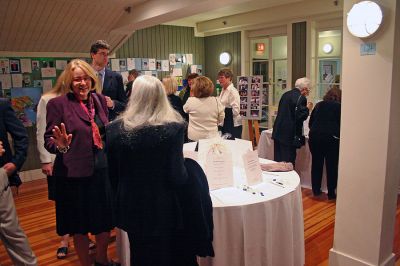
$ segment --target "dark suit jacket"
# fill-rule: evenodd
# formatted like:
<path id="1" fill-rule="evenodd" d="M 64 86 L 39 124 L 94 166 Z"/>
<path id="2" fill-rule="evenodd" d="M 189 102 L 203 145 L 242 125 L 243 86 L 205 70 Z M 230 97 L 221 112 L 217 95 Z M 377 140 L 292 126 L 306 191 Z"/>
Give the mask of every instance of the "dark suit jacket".
<path id="1" fill-rule="evenodd" d="M 187 122 L 188 120 L 188 114 L 185 113 L 183 109 L 183 107 L 182 100 L 177 96 L 173 94 L 169 95 L 168 94 L 168 99 L 173 108 L 178 112 L 179 112 L 183 119 L 184 118 Z"/>
<path id="2" fill-rule="evenodd" d="M 25 161 L 27 155 L 28 143 L 28 136 L 26 130 L 21 121 L 17 118 L 15 113 L 7 99 L 0 99 L 0 140 L 2 141 L 5 152 L 0 158 L 0 167 L 9 162 L 15 163 L 18 171 L 20 169 Z M 12 153 L 9 141 L 8 142 L 7 131 L 12 137 L 13 141 L 14 155 Z"/>
<path id="3" fill-rule="evenodd" d="M 105 71 L 104 82 L 103 87 L 102 94 L 111 98 L 114 102 L 114 108 L 109 110 L 109 120 L 111 121 L 115 119 L 125 108 L 127 101 L 127 99 L 123 84 L 122 76 L 118 73 L 106 68 Z"/>
<path id="4" fill-rule="evenodd" d="M 317 103 L 313 110 L 311 114 L 309 123 L 310 133 L 310 138 L 317 137 L 330 137 L 334 136 L 340 138 L 340 130 L 341 108 L 341 103 L 334 101 L 322 101 Z"/>
<path id="5" fill-rule="evenodd" d="M 132 89 L 132 87 L 134 80 L 129 81 L 126 85 L 126 89 L 125 91 L 128 101 L 130 96 L 131 95 Z"/>
<path id="6" fill-rule="evenodd" d="M 92 130 L 90 121 L 88 116 L 84 111 L 72 93 L 66 95 L 57 97 L 50 100 L 47 105 L 47 120 L 46 131 L 44 136 L 45 140 L 45 148 L 51 153 L 56 154 L 56 158 L 54 164 L 54 176 L 73 177 L 87 177 L 92 175 L 94 170 L 94 156 Z M 56 145 L 51 138 L 53 135 L 52 131 L 55 126 L 60 126 L 61 123 L 65 123 L 67 134 L 72 134 L 72 140 L 68 152 L 64 153 L 58 152 Z M 105 99 L 103 95 L 96 94 L 97 98 L 92 95 L 97 114 L 104 125 L 108 125 L 108 111 Z"/>
<path id="7" fill-rule="evenodd" d="M 147 126 L 134 131 L 126 131 L 123 127 L 122 120 L 118 119 L 108 125 L 106 129 L 107 141 L 107 154 L 112 187 L 116 193 L 115 206 L 117 226 L 122 229 L 139 237 L 171 236 L 176 230 L 181 220 L 179 205 L 176 195 L 176 188 L 187 181 L 187 174 L 183 156 L 184 124 L 172 123 L 156 126 Z"/>
<path id="8" fill-rule="evenodd" d="M 292 145 L 293 140 L 295 133 L 295 123 L 296 125 L 296 136 L 302 136 L 303 124 L 304 120 L 306 120 L 309 114 L 309 110 L 307 107 L 307 101 L 306 97 L 302 96 L 299 89 L 295 88 L 291 90 L 284 93 L 281 98 L 279 104 L 278 108 L 278 112 L 273 128 L 272 138 L 279 141 L 284 144 L 288 145 Z M 296 118 L 295 113 L 296 103 L 297 105 Z"/>

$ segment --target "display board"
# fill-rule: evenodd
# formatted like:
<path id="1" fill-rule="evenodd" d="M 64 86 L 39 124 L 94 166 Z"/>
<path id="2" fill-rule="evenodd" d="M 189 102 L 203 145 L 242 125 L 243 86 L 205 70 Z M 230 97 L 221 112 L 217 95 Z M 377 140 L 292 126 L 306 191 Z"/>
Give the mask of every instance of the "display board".
<path id="1" fill-rule="evenodd" d="M 260 120 L 262 115 L 262 111 L 263 95 L 262 91 L 263 81 L 263 77 L 260 75 L 256 75 L 254 76 L 241 76 L 237 77 L 238 90 L 240 98 L 240 114 L 243 119 Z"/>

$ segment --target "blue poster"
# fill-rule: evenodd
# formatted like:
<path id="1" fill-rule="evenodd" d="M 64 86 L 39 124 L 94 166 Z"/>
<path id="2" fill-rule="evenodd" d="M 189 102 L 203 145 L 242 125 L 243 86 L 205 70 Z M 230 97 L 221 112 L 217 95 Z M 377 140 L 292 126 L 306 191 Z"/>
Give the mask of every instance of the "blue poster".
<path id="1" fill-rule="evenodd" d="M 36 123 L 36 119 L 37 107 L 39 101 L 42 94 L 42 87 L 25 87 L 23 88 L 11 88 L 11 100 L 12 106 L 16 113 L 17 117 L 21 120 L 25 127 L 29 127 Z"/>

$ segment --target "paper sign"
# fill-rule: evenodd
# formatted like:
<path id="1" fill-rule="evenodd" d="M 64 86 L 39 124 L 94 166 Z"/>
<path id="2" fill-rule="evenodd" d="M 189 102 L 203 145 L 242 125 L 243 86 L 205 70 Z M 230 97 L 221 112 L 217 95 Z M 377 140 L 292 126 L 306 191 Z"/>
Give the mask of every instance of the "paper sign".
<path id="1" fill-rule="evenodd" d="M 114 71 L 120 71 L 120 63 L 119 59 L 111 59 L 111 69 Z"/>
<path id="2" fill-rule="evenodd" d="M 12 87 L 15 88 L 19 88 L 23 87 L 22 80 L 22 74 L 12 74 Z"/>
<path id="3" fill-rule="evenodd" d="M 255 151 L 248 150 L 248 152 L 242 155 L 243 161 L 244 166 L 247 179 L 248 185 L 254 185 L 262 182 L 262 172 L 259 161 L 258 157 L 258 153 L 259 152 Z"/>
<path id="4" fill-rule="evenodd" d="M 123 84 L 126 84 L 128 82 L 128 78 L 129 72 L 127 71 L 123 71 L 125 72 L 120 72 L 121 75 L 123 79 Z"/>
<path id="5" fill-rule="evenodd" d="M 135 66 L 135 62 L 134 58 L 127 58 L 127 69 L 130 70 L 137 68 Z"/>
<path id="6" fill-rule="evenodd" d="M 149 58 L 148 61 L 148 69 L 151 70 L 156 70 L 156 59 L 154 58 Z"/>
<path id="7" fill-rule="evenodd" d="M 171 65 L 175 65 L 176 63 L 176 55 L 174 54 L 169 54 L 169 64 Z"/>
<path id="8" fill-rule="evenodd" d="M 56 69 L 60 70 L 64 70 L 67 65 L 67 60 L 56 60 Z"/>
<path id="9" fill-rule="evenodd" d="M 32 73 L 32 70 L 31 59 L 20 59 L 21 69 L 21 73 Z"/>
<path id="10" fill-rule="evenodd" d="M 193 73 L 197 73 L 197 65 L 191 65 L 190 68 L 190 72 Z"/>
<path id="11" fill-rule="evenodd" d="M 52 80 L 50 79 L 46 79 L 48 80 L 43 80 L 42 84 L 43 86 L 43 93 L 50 91 L 52 88 Z"/>
<path id="12" fill-rule="evenodd" d="M 173 71 L 172 76 L 177 77 L 178 76 L 182 76 L 182 68 L 174 68 Z"/>
<path id="13" fill-rule="evenodd" d="M 169 71 L 169 61 L 167 60 L 162 60 L 161 63 L 162 64 L 161 69 L 163 71 Z"/>
<path id="14" fill-rule="evenodd" d="M 41 68 L 41 72 L 42 78 L 47 78 L 56 77 L 56 68 Z"/>
<path id="15" fill-rule="evenodd" d="M 231 187 L 234 185 L 233 178 L 233 168 L 231 155 L 227 153 L 217 154 L 211 151 L 206 158 L 205 167 L 205 171 L 209 185 L 210 190 L 213 190 L 227 187 Z"/>
<path id="16" fill-rule="evenodd" d="M 193 63 L 193 55 L 191 54 L 186 54 L 186 62 L 188 65 L 192 65 Z"/>
<path id="17" fill-rule="evenodd" d="M 0 81 L 2 85 L 2 88 L 5 89 L 11 88 L 12 85 L 11 80 L 11 75 L 9 74 L 0 74 Z"/>

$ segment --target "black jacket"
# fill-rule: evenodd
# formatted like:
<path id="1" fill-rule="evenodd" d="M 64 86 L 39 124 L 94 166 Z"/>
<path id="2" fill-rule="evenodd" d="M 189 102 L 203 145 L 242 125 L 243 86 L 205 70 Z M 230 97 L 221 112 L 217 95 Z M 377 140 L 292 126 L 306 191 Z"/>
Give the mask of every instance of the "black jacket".
<path id="1" fill-rule="evenodd" d="M 272 138 L 281 142 L 287 145 L 292 145 L 294 136 L 296 131 L 296 134 L 298 136 L 302 135 L 303 123 L 307 118 L 309 114 L 309 110 L 307 107 L 307 101 L 306 97 L 302 96 L 299 89 L 295 88 L 291 90 L 284 93 L 281 98 L 279 104 L 278 108 L 278 112 L 273 128 Z M 297 105 L 297 110 L 295 113 L 296 103 Z M 295 124 L 297 129 L 295 131 Z"/>
<path id="2" fill-rule="evenodd" d="M 109 174 L 112 186 L 115 193 L 115 201 L 116 223 L 119 228 L 140 237 L 172 236 L 180 224 L 181 216 L 178 200 L 176 194 L 178 187 L 186 182 L 188 178 L 183 158 L 184 124 L 172 123 L 156 126 L 147 126 L 134 131 L 126 131 L 123 127 L 122 120 L 118 119 L 108 125 L 106 129 L 109 170 Z"/>
<path id="3" fill-rule="evenodd" d="M 182 212 L 183 236 L 180 240 L 184 242 L 187 247 L 187 250 L 191 250 L 191 254 L 203 257 L 210 256 L 214 257 L 214 252 L 212 244 L 213 238 L 213 211 L 211 198 L 209 192 L 209 188 L 206 176 L 200 165 L 194 160 L 186 158 L 185 161 L 185 165 L 188 175 L 188 181 L 179 189 L 177 193 Z"/>
<path id="4" fill-rule="evenodd" d="M 102 94 L 111 98 L 114 102 L 114 108 L 109 110 L 109 120 L 111 121 L 115 119 L 125 108 L 127 101 L 127 99 L 123 84 L 123 80 L 121 74 L 118 73 L 106 68 L 105 73 L 103 87 Z"/>
<path id="5" fill-rule="evenodd" d="M 9 162 L 11 162 L 15 164 L 17 168 L 17 171 L 21 168 L 26 159 L 27 155 L 28 143 L 28 137 L 27 132 L 21 121 L 17 117 L 8 100 L 4 99 L 0 99 L 0 140 L 2 141 L 5 152 L 3 156 L 0 156 L 0 167 Z M 12 153 L 10 145 L 7 134 L 8 133 L 12 136 L 13 142 L 14 154 Z M 17 173 L 16 171 L 13 176 L 10 177 L 10 183 L 13 177 L 15 177 Z"/>
<path id="6" fill-rule="evenodd" d="M 309 132 L 310 138 L 317 137 L 330 137 L 334 136 L 340 139 L 340 130 L 341 108 L 341 103 L 334 101 L 322 101 L 317 103 L 313 110 L 311 114 L 309 123 L 310 133 Z"/>

